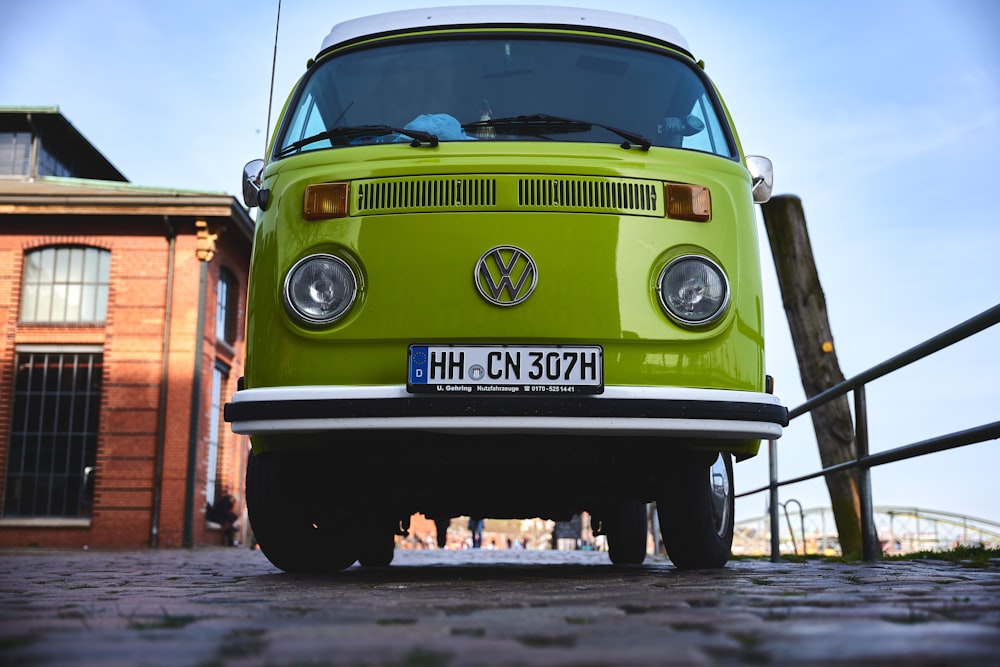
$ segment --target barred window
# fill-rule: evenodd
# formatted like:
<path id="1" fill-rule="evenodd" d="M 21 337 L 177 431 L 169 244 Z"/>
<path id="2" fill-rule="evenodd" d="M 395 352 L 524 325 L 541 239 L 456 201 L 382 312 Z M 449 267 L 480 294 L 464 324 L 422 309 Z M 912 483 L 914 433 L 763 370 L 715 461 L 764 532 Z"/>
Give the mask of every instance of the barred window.
<path id="1" fill-rule="evenodd" d="M 68 246 L 52 246 L 29 251 L 25 256 L 21 297 L 20 321 L 24 323 L 100 323 L 106 320 L 110 266 L 110 252 L 100 248 Z"/>
<path id="2" fill-rule="evenodd" d="M 102 386 L 103 354 L 89 347 L 37 347 L 19 347 L 17 352 L 10 439 L 4 489 L 3 515 L 9 517 L 87 517 L 91 512 Z"/>

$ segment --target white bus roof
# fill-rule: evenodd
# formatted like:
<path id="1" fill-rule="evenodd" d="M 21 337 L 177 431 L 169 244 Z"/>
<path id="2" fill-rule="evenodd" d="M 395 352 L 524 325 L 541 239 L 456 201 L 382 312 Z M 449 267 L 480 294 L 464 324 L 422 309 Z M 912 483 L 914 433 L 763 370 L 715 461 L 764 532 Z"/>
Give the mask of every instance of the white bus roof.
<path id="1" fill-rule="evenodd" d="M 510 5 L 485 5 L 444 7 L 395 11 L 349 20 L 335 25 L 322 44 L 320 53 L 335 46 L 369 36 L 415 29 L 423 29 L 446 26 L 501 25 L 507 26 L 526 25 L 556 25 L 594 29 L 617 33 L 626 33 L 649 37 L 689 51 L 685 38 L 670 24 L 638 16 L 602 10 L 552 6 Z"/>

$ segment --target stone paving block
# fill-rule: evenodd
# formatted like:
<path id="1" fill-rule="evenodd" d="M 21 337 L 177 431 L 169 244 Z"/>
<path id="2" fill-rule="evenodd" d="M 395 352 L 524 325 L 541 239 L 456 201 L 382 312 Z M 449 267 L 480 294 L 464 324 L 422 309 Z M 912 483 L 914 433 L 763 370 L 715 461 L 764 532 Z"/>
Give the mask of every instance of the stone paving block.
<path id="1" fill-rule="evenodd" d="M 970 568 L 948 562 L 883 561 L 875 564 L 820 561 L 770 563 L 765 560 L 733 560 L 724 570 L 679 572 L 663 557 L 650 556 L 642 566 L 615 567 L 601 552 L 399 550 L 390 568 L 352 568 L 330 576 L 286 574 L 274 568 L 258 550 L 221 548 L 121 551 L 0 550 L 0 665 L 84 666 L 385 667 L 668 665 L 914 665 L 918 667 L 1000 665 L 1000 567 Z"/>

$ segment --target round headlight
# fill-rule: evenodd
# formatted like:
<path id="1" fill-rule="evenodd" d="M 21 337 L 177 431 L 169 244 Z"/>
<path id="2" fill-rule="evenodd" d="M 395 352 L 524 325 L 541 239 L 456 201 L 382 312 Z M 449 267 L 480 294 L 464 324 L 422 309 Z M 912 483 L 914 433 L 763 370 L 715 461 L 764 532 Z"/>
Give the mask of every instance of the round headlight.
<path id="1" fill-rule="evenodd" d="M 680 323 L 690 325 L 702 325 L 712 322 L 723 314 L 729 301 L 729 290 L 726 276 L 718 265 L 704 257 L 689 255 L 674 259 L 663 270 L 658 281 L 657 288 L 661 304 L 668 315 Z"/>
<path id="2" fill-rule="evenodd" d="M 286 303 L 292 312 L 308 323 L 323 324 L 332 322 L 340 317 L 350 308 L 357 294 L 357 282 L 354 274 L 349 265 L 339 258 L 332 255 L 323 254 L 306 257 L 295 264 L 286 277 L 284 294 Z"/>

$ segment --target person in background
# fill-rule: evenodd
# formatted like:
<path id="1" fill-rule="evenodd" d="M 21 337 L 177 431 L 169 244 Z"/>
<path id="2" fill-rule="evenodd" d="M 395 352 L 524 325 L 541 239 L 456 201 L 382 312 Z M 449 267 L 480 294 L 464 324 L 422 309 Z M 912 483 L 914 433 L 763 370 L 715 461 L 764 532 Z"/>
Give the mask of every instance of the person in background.
<path id="1" fill-rule="evenodd" d="M 472 534 L 472 548 L 481 548 L 482 544 L 482 534 L 484 526 L 484 519 L 478 518 L 470 517 L 468 527 Z"/>
<path id="2" fill-rule="evenodd" d="M 238 529 L 237 522 L 238 516 L 235 512 L 236 506 L 236 502 L 233 496 L 228 494 L 224 494 L 216 498 L 215 503 L 207 507 L 206 512 L 206 517 L 208 520 L 219 524 L 223 532 L 225 546 L 238 546 L 238 542 L 235 538 Z"/>

